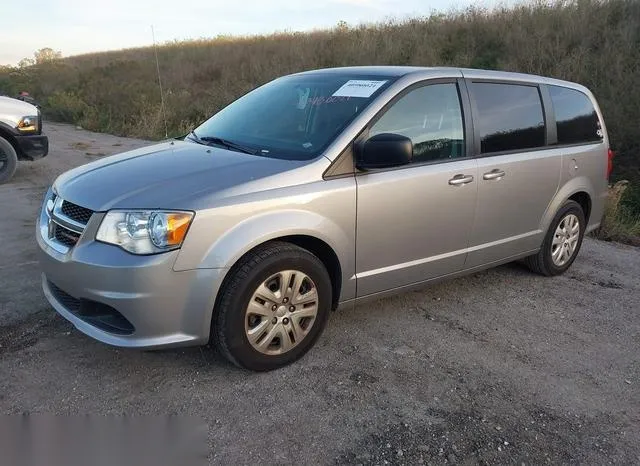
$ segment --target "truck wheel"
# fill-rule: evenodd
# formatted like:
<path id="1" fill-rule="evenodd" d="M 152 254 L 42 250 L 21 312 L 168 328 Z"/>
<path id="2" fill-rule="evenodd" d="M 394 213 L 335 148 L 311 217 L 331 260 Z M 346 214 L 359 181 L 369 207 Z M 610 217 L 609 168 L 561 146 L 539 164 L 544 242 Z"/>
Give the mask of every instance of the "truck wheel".
<path id="1" fill-rule="evenodd" d="M 229 361 L 243 368 L 258 371 L 272 370 L 289 364 L 300 358 L 313 346 L 325 327 L 330 311 L 332 299 L 332 289 L 329 275 L 322 262 L 307 250 L 285 242 L 271 242 L 261 246 L 241 259 L 231 270 L 220 291 L 212 323 L 212 335 L 219 350 Z"/>
<path id="2" fill-rule="evenodd" d="M 0 185 L 10 180 L 13 176 L 17 167 L 17 153 L 11 144 L 4 138 L 0 137 Z"/>
<path id="3" fill-rule="evenodd" d="M 526 265 L 534 272 L 547 276 L 553 276 L 562 274 L 571 266 L 577 255 L 581 246 L 586 226 L 586 222 L 583 210 L 577 202 L 570 200 L 563 204 L 551 223 L 539 252 L 535 255 L 525 258 Z"/>

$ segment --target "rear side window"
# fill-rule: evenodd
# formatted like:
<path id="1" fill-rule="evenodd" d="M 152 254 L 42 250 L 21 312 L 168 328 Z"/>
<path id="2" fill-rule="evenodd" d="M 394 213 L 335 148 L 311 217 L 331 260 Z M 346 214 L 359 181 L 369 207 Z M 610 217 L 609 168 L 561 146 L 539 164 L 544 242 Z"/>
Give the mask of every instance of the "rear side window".
<path id="1" fill-rule="evenodd" d="M 602 140 L 603 135 L 598 116 L 590 99 L 583 93 L 577 90 L 556 86 L 548 86 L 556 119 L 557 128 L 558 144 L 573 144 L 593 142 L 598 142 Z"/>
<path id="2" fill-rule="evenodd" d="M 487 153 L 509 151 L 541 147 L 545 146 L 545 128 L 541 98 L 537 87 L 521 85 L 475 82 L 470 85 L 478 113 L 476 121 L 481 137 L 481 150 L 483 154 Z"/>

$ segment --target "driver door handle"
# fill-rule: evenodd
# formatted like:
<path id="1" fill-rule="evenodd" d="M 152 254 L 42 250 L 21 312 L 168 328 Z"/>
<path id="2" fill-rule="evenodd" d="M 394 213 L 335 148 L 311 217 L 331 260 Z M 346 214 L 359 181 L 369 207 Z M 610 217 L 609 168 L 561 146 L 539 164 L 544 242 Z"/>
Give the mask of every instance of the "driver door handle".
<path id="1" fill-rule="evenodd" d="M 462 174 L 454 176 L 452 179 L 448 180 L 449 185 L 455 186 L 459 186 L 473 182 L 474 178 L 472 175 L 467 175 Z"/>

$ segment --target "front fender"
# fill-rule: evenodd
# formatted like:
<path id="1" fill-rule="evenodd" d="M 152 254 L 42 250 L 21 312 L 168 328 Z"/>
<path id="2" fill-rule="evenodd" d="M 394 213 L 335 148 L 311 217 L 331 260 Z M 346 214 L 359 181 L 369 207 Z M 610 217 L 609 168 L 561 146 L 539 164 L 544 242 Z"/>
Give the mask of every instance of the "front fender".
<path id="1" fill-rule="evenodd" d="M 352 247 L 351 241 L 345 232 L 336 224 L 330 220 L 316 213 L 300 210 L 286 210 L 264 214 L 250 218 L 242 222 L 214 242 L 200 264 L 200 268 L 229 268 L 244 254 L 260 244 L 280 237 L 294 235 L 305 235 L 315 237 L 325 242 L 335 251 L 339 258 L 346 256 L 347 248 Z"/>
<path id="2" fill-rule="evenodd" d="M 331 247 L 336 254 L 340 262 L 342 273 L 342 299 L 348 299 L 355 296 L 355 280 L 352 279 L 355 267 L 353 250 L 355 233 L 353 228 L 343 228 L 336 222 L 315 212 L 297 209 L 286 209 L 275 212 L 266 212 L 247 218 L 227 230 L 212 242 L 203 254 L 190 254 L 186 251 L 182 251 L 174 266 L 174 270 L 186 270 L 198 268 L 208 268 L 229 269 L 246 253 L 257 246 L 268 241 L 287 236 L 298 235 L 310 236 L 321 240 Z"/>

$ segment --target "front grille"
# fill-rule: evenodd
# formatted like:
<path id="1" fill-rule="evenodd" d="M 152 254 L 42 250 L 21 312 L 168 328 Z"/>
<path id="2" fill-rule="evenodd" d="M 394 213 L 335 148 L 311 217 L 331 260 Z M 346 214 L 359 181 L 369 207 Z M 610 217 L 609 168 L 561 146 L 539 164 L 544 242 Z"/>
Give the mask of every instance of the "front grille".
<path id="1" fill-rule="evenodd" d="M 51 292 L 57 301 L 61 303 L 66 309 L 75 314 L 80 311 L 81 303 L 79 299 L 74 298 L 56 286 L 56 285 L 49 281 L 49 288 Z"/>
<path id="2" fill-rule="evenodd" d="M 45 200 L 45 204 L 43 210 L 47 217 L 47 225 L 41 229 L 42 235 L 55 250 L 61 253 L 66 253 L 77 244 L 81 236 L 93 213 L 93 211 L 84 207 L 79 206 L 71 202 L 66 201 L 52 193 L 50 197 Z"/>
<path id="3" fill-rule="evenodd" d="M 73 247 L 78 241 L 80 237 L 80 234 L 66 228 L 57 224 L 53 224 L 53 238 L 58 242 L 68 247 Z"/>
<path id="4" fill-rule="evenodd" d="M 93 211 L 89 209 L 79 206 L 68 201 L 63 201 L 61 208 L 61 212 L 68 217 L 73 220 L 80 223 L 86 225 L 93 213 Z"/>

